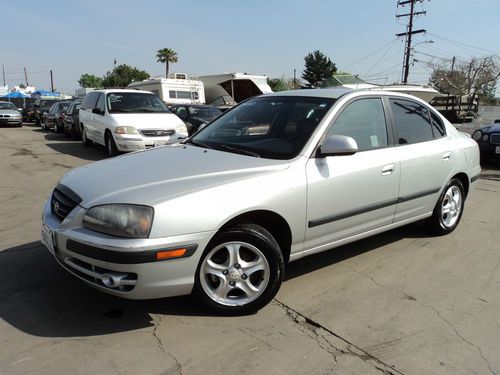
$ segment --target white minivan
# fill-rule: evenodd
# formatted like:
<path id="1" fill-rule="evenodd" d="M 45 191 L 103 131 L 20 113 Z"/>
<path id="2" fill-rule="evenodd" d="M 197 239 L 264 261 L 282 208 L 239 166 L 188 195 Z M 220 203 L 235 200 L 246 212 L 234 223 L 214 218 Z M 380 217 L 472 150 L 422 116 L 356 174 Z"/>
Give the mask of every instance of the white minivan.
<path id="1" fill-rule="evenodd" d="M 80 108 L 79 115 L 82 142 L 85 146 L 89 146 L 94 142 L 106 146 L 109 155 L 113 156 L 121 152 L 128 152 L 175 143 L 189 135 L 184 123 L 170 111 L 157 95 L 147 91 L 119 89 L 110 89 L 108 90 L 98 90 L 88 93 L 84 98 Z"/>

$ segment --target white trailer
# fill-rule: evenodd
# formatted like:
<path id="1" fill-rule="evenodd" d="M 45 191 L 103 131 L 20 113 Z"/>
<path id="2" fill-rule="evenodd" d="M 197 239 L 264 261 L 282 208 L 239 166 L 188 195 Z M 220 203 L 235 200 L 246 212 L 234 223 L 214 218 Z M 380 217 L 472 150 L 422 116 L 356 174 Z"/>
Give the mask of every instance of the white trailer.
<path id="1" fill-rule="evenodd" d="M 138 82 L 134 82 L 128 85 L 128 87 L 152 92 L 160 97 L 162 101 L 168 105 L 181 104 L 205 104 L 205 95 L 203 82 L 193 79 L 188 78 L 186 74 L 178 73 L 167 78 L 160 77 L 152 78 Z"/>
<path id="2" fill-rule="evenodd" d="M 218 102 L 223 98 L 224 98 L 227 104 L 227 96 L 229 96 L 237 103 L 250 97 L 273 92 L 267 82 L 267 77 L 263 75 L 252 75 L 245 73 L 226 73 L 224 74 L 200 76 L 197 78 L 204 83 L 205 89 L 205 95 L 208 104 L 223 104 Z"/>

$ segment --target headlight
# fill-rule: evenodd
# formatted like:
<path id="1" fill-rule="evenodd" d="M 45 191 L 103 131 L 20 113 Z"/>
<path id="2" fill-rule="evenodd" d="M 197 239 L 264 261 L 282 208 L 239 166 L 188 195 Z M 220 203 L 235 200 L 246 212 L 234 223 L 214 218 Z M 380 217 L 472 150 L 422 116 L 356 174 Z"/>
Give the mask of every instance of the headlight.
<path id="1" fill-rule="evenodd" d="M 188 130 L 185 124 L 184 124 L 177 126 L 176 131 L 176 133 L 187 134 L 188 132 Z"/>
<path id="2" fill-rule="evenodd" d="M 487 141 L 489 140 L 489 136 L 488 134 L 484 134 L 482 137 L 482 141 L 486 142 Z"/>
<path id="3" fill-rule="evenodd" d="M 129 126 L 120 126 L 115 129 L 115 133 L 118 134 L 138 134 L 138 132 L 136 129 L 136 128 Z"/>
<path id="4" fill-rule="evenodd" d="M 118 237 L 133 238 L 148 238 L 151 228 L 154 211 L 152 207 L 138 205 L 122 204 L 110 204 L 97 206 L 90 208 L 85 215 L 83 221 L 83 227 L 94 231 Z"/>
<path id="5" fill-rule="evenodd" d="M 478 130 L 476 131 L 472 134 L 472 138 L 477 141 L 479 141 L 481 139 L 482 135 L 481 131 Z"/>

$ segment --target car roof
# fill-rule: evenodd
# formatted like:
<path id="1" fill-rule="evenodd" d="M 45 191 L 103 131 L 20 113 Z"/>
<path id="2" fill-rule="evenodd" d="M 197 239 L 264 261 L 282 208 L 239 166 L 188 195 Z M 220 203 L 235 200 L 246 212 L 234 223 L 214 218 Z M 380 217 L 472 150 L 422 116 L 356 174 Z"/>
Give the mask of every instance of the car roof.
<path id="1" fill-rule="evenodd" d="M 304 89 L 283 91 L 266 94 L 264 96 L 294 96 L 309 97 L 330 98 L 337 99 L 345 94 L 353 92 L 355 90 L 348 88 L 322 88 L 320 89 Z"/>
<path id="2" fill-rule="evenodd" d="M 92 92 L 114 93 L 137 93 L 154 94 L 150 91 L 145 90 L 127 89 L 104 89 L 100 90 L 96 90 Z"/>

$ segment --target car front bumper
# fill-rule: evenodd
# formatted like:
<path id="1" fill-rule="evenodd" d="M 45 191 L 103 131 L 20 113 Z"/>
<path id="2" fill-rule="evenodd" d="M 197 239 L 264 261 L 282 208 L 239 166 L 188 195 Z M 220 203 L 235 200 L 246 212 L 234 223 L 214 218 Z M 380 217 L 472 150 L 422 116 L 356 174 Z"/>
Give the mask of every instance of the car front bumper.
<path id="1" fill-rule="evenodd" d="M 77 206 L 62 223 L 51 211 L 51 202 L 49 198 L 43 207 L 42 240 L 62 267 L 91 286 L 109 294 L 128 299 L 151 299 L 183 295 L 191 293 L 199 260 L 204 249 L 215 232 L 205 232 L 161 238 L 139 239 L 122 239 L 101 234 L 82 228 L 81 223 L 86 210 Z M 155 261 L 155 252 L 186 247 L 188 256 L 169 260 Z M 48 232 L 51 237 L 53 247 L 47 245 Z"/>
<path id="2" fill-rule="evenodd" d="M 129 136 L 123 136 L 115 135 L 115 141 L 117 148 L 120 152 L 127 152 L 147 149 L 176 143 L 188 136 L 187 135 L 179 134 L 174 134 L 174 135 L 165 137 L 161 137 Z"/>
<path id="3" fill-rule="evenodd" d="M 18 125 L 22 123 L 22 118 L 0 118 L 0 125 Z"/>

